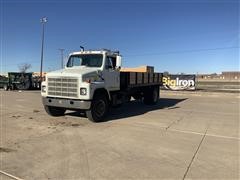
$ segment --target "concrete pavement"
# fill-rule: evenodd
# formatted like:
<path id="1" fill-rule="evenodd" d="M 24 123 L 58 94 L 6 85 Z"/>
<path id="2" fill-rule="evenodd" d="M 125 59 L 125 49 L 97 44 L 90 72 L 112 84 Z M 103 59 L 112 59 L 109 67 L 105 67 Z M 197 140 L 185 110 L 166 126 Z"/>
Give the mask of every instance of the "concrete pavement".
<path id="1" fill-rule="evenodd" d="M 152 106 L 145 106 L 141 102 L 133 101 L 118 108 L 111 109 L 108 121 L 101 123 L 93 123 L 89 121 L 79 113 L 68 112 L 64 117 L 51 117 L 46 114 L 41 104 L 41 98 L 38 91 L 26 92 L 6 92 L 0 91 L 2 100 L 1 107 L 1 165 L 0 169 L 23 179 L 239 179 L 239 95 L 227 93 L 210 93 L 204 92 L 188 93 L 162 92 L 159 104 Z M 0 179 L 5 177 L 1 174 Z"/>

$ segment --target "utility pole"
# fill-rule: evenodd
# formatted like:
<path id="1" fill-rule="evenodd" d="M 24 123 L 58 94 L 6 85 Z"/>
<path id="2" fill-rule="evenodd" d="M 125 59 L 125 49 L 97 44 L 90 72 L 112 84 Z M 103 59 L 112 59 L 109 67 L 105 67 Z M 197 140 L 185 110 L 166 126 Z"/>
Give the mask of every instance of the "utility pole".
<path id="1" fill-rule="evenodd" d="M 41 53 L 41 58 L 40 73 L 40 80 L 42 83 L 42 75 L 43 61 L 43 56 L 44 42 L 44 38 L 45 24 L 47 23 L 47 19 L 48 18 L 44 17 L 40 19 L 40 23 L 42 24 L 42 38 Z"/>
<path id="2" fill-rule="evenodd" d="M 63 53 L 65 49 L 59 48 L 58 50 L 60 51 L 61 57 L 61 64 L 63 70 L 64 67 L 64 62 Z"/>

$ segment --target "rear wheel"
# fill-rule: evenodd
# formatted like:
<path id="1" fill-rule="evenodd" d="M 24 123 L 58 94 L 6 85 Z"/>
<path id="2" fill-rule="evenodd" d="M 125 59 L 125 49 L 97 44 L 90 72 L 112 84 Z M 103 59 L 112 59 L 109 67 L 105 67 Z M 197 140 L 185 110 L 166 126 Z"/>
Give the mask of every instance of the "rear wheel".
<path id="1" fill-rule="evenodd" d="M 106 95 L 98 93 L 98 94 L 95 95 L 92 102 L 91 107 L 90 109 L 86 111 L 86 116 L 87 114 L 88 119 L 94 122 L 99 122 L 103 121 L 108 111 L 109 107 L 109 103 L 107 98 Z"/>
<path id="2" fill-rule="evenodd" d="M 66 110 L 66 109 L 58 107 L 46 106 L 44 106 L 45 110 L 49 115 L 54 116 L 63 116 L 65 114 Z"/>
<path id="3" fill-rule="evenodd" d="M 155 86 L 151 87 L 147 90 L 145 91 L 144 96 L 144 103 L 148 105 L 152 105 L 157 103 L 159 99 L 159 88 L 158 86 Z"/>

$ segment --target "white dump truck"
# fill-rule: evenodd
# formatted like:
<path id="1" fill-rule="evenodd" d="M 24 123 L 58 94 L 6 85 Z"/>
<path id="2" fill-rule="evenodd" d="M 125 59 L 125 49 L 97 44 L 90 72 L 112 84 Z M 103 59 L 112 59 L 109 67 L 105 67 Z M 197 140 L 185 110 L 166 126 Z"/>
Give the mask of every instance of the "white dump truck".
<path id="1" fill-rule="evenodd" d="M 47 113 L 52 116 L 63 116 L 66 110 L 84 111 L 89 119 L 94 122 L 101 122 L 106 116 L 110 106 L 116 106 L 129 101 L 132 97 L 136 99 L 141 99 L 147 105 L 156 104 L 159 98 L 159 86 L 162 85 L 162 73 L 146 72 L 136 72 L 126 69 L 122 73 L 121 68 L 122 58 L 118 51 L 113 51 L 104 49 L 102 50 L 82 50 L 78 52 L 74 52 L 69 55 L 69 59 L 64 69 L 59 70 L 47 73 L 44 83 L 42 81 L 41 89 L 42 101 Z"/>

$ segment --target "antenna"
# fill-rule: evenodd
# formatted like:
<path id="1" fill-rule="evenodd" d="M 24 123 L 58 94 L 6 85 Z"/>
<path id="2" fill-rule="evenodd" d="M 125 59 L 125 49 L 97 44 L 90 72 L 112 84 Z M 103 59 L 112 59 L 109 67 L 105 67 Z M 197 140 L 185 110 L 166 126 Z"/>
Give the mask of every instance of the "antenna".
<path id="1" fill-rule="evenodd" d="M 80 46 L 81 51 L 84 51 L 84 47 L 82 46 Z"/>

